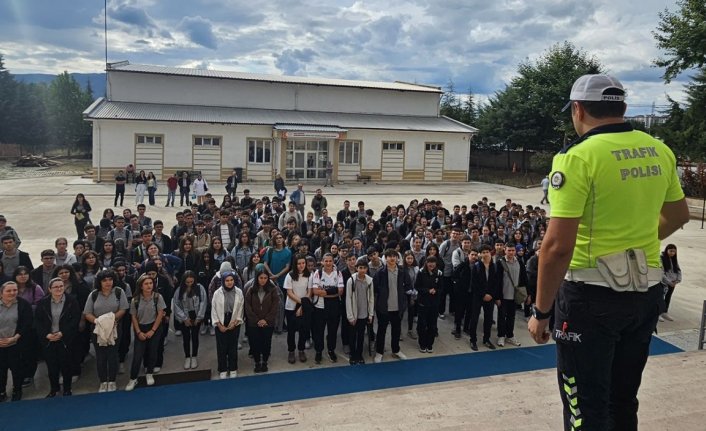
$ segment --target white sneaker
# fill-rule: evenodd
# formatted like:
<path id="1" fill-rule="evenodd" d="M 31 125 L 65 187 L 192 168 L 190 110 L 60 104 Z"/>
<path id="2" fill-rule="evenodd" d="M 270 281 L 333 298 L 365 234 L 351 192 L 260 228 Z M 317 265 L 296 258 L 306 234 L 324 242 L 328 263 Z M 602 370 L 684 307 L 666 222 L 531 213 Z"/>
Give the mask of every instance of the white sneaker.
<path id="1" fill-rule="evenodd" d="M 222 379 L 226 379 L 228 376 L 228 372 L 222 372 L 219 374 L 219 378 Z"/>
<path id="2" fill-rule="evenodd" d="M 192 357 L 191 360 L 190 368 L 192 369 L 196 369 L 198 366 L 198 362 L 196 357 Z"/>
<path id="3" fill-rule="evenodd" d="M 521 346 L 521 343 L 512 337 L 508 338 L 507 337 L 505 341 L 509 344 L 518 347 Z"/>
<path id="4" fill-rule="evenodd" d="M 109 392 L 113 392 L 117 390 L 116 382 L 108 382 L 107 387 L 107 391 Z"/>
<path id="5" fill-rule="evenodd" d="M 237 371 L 231 371 L 229 374 L 229 378 L 236 378 L 237 376 Z"/>
<path id="6" fill-rule="evenodd" d="M 435 352 L 433 350 L 433 348 L 428 348 L 426 352 L 427 353 L 431 354 L 431 353 Z"/>
<path id="7" fill-rule="evenodd" d="M 671 316 L 666 312 L 664 313 L 662 313 L 660 317 L 661 317 L 665 320 L 670 321 L 674 321 L 673 317 Z"/>
<path id="8" fill-rule="evenodd" d="M 176 336 L 182 336 L 182 331 L 180 330 L 176 330 L 175 333 Z"/>
<path id="9" fill-rule="evenodd" d="M 98 393 L 103 393 L 108 391 L 108 383 L 106 382 L 102 382 L 99 387 Z"/>
<path id="10" fill-rule="evenodd" d="M 374 358 L 374 363 L 381 363 L 383 359 L 383 355 L 378 353 L 377 352 Z"/>
<path id="11" fill-rule="evenodd" d="M 406 360 L 407 358 L 407 356 L 401 351 L 396 352 L 398 353 L 393 353 L 393 356 L 401 360 Z"/>
<path id="12" fill-rule="evenodd" d="M 154 385 L 155 381 L 153 375 L 154 374 L 146 374 L 145 377 L 147 386 L 151 386 Z"/>
<path id="13" fill-rule="evenodd" d="M 202 325 L 200 329 L 200 335 L 205 335 L 208 330 L 208 327 L 206 325 Z"/>
<path id="14" fill-rule="evenodd" d="M 138 380 L 136 379 L 130 379 L 128 383 L 125 388 L 125 391 L 130 391 L 134 390 L 138 382 Z"/>
<path id="15" fill-rule="evenodd" d="M 186 358 L 185 359 L 183 368 L 186 370 L 191 368 L 191 366 L 192 358 L 188 357 Z"/>
<path id="16" fill-rule="evenodd" d="M 665 320 L 663 316 L 661 314 L 658 318 L 658 321 L 661 322 L 665 322 Z"/>
<path id="17" fill-rule="evenodd" d="M 504 347 L 505 343 L 505 337 L 498 337 L 497 344 L 500 347 Z"/>
<path id="18" fill-rule="evenodd" d="M 164 342 L 164 346 L 166 346 L 169 342 L 169 341 L 168 337 L 165 337 Z"/>
<path id="19" fill-rule="evenodd" d="M 305 349 L 311 349 L 312 347 L 311 341 L 310 340 L 306 340 L 305 343 Z"/>
<path id="20" fill-rule="evenodd" d="M 118 373 L 120 374 L 124 374 L 125 372 L 125 366 L 124 362 L 120 362 L 119 364 Z"/>
<path id="21" fill-rule="evenodd" d="M 79 376 L 77 374 L 76 376 L 72 376 L 71 381 L 73 382 L 71 383 L 75 383 L 79 380 Z"/>
<path id="22" fill-rule="evenodd" d="M 211 336 L 215 336 L 215 327 L 211 326 L 209 329 L 209 332 Z"/>
<path id="23" fill-rule="evenodd" d="M 419 348 L 420 353 L 427 353 L 427 349 L 421 348 Z"/>
<path id="24" fill-rule="evenodd" d="M 240 343 L 238 343 L 237 348 L 237 350 L 242 350 L 242 344 Z"/>
<path id="25" fill-rule="evenodd" d="M 153 374 L 157 374 L 161 371 L 161 367 L 154 367 L 153 372 Z"/>

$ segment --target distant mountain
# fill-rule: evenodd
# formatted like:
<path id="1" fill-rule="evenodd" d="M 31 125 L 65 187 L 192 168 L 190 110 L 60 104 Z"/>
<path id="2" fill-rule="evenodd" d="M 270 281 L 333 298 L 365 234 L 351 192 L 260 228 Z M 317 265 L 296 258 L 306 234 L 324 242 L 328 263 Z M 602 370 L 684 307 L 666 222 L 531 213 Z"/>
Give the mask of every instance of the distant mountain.
<path id="1" fill-rule="evenodd" d="M 101 97 L 105 95 L 105 73 L 69 73 L 80 85 L 84 90 L 87 86 L 90 79 L 90 81 L 93 92 L 95 98 Z M 49 83 L 55 79 L 57 75 L 34 73 L 36 74 L 13 74 L 13 76 L 18 82 L 33 83 Z"/>

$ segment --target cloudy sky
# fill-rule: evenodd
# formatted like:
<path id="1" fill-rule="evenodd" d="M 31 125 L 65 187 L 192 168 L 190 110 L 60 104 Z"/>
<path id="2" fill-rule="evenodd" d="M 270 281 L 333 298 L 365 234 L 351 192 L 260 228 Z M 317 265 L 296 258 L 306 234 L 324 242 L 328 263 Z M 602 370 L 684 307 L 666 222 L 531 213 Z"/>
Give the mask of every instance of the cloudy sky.
<path id="1" fill-rule="evenodd" d="M 651 67 L 651 61 L 659 55 L 651 33 L 658 24 L 658 13 L 666 8 L 676 11 L 675 0 L 644 0 L 637 2 L 622 0 L 404 0 L 271 0 L 260 2 L 249 0 L 108 0 L 109 60 L 151 64 L 280 74 L 390 81 L 398 80 L 445 86 L 450 79 L 461 92 L 470 89 L 481 98 L 501 89 L 513 76 L 520 61 L 536 59 L 552 45 L 568 40 L 595 57 L 613 74 L 620 78 L 629 90 L 630 114 L 649 112 L 653 101 L 658 108 L 666 103 L 666 94 L 681 101 L 684 76 L 666 87 L 660 79 L 662 70 Z M 101 72 L 104 67 L 103 22 L 105 2 L 98 0 L 1 0 L 0 5 L 0 52 L 4 55 L 6 67 L 15 73 Z"/>

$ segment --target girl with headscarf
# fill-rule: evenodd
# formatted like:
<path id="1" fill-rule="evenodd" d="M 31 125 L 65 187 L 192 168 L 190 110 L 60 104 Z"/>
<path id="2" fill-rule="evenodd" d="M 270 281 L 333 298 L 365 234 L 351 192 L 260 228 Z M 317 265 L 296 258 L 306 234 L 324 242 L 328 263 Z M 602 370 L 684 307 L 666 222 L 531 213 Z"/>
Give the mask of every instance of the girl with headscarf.
<path id="1" fill-rule="evenodd" d="M 211 316 L 212 324 L 216 329 L 216 341 L 219 377 L 221 379 L 237 377 L 238 365 L 237 361 L 238 339 L 243 321 L 243 293 L 236 285 L 237 274 L 232 271 L 227 271 L 221 275 L 221 286 L 214 293 L 212 303 Z"/>

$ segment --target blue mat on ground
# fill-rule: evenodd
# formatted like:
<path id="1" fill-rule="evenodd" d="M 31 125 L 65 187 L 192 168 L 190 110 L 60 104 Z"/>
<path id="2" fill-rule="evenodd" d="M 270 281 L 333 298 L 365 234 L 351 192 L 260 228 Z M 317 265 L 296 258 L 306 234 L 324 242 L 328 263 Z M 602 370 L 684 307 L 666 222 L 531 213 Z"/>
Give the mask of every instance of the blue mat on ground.
<path id="1" fill-rule="evenodd" d="M 64 398 L 42 399 L 0 404 L 0 430 L 36 430 L 41 431 L 92 426 L 189 414 L 336 395 L 513 373 L 554 368 L 556 352 L 555 344 L 531 347 L 504 349 L 483 352 L 429 357 L 405 361 L 390 360 L 382 363 L 359 366 L 328 367 L 309 370 L 275 373 L 226 380 L 199 382 L 139 389 L 129 393 L 122 391 L 100 394 L 88 394 Z M 654 336 L 651 345 L 651 356 L 681 352 L 682 350 Z M 250 361 L 244 360 L 241 365 L 250 365 Z"/>

